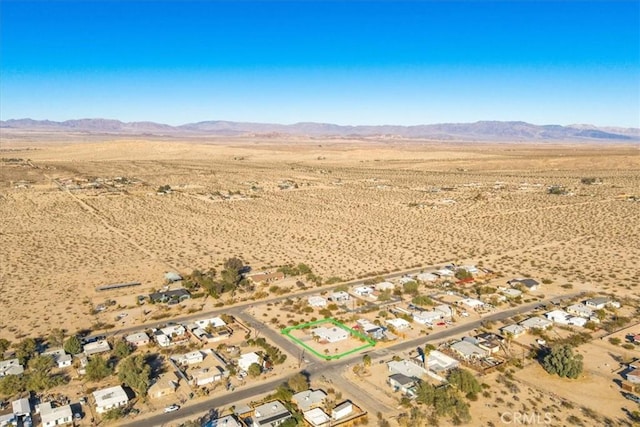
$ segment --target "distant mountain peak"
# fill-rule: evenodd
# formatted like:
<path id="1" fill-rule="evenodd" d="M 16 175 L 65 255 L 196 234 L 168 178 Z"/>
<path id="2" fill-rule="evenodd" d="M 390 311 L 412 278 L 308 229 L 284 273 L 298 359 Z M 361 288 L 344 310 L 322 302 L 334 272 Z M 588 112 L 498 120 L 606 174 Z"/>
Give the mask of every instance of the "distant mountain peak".
<path id="1" fill-rule="evenodd" d="M 580 124 L 567 126 L 557 125 L 536 125 L 522 121 L 500 121 L 484 120 L 471 123 L 448 123 L 406 126 L 394 125 L 340 125 L 328 123 L 308 122 L 300 122 L 289 125 L 265 123 L 239 122 L 219 120 L 204 121 L 175 126 L 147 121 L 133 122 L 123 122 L 115 119 L 85 118 L 59 122 L 26 118 L 0 121 L 0 128 L 38 131 L 99 133 L 133 135 L 137 134 L 167 136 L 204 136 L 208 135 L 227 136 L 270 134 L 345 137 L 369 137 L 383 135 L 391 135 L 403 138 L 416 138 L 441 140 L 512 141 L 534 141 L 573 140 L 612 141 L 640 140 L 640 129 L 630 128 L 599 127 L 587 124 Z"/>

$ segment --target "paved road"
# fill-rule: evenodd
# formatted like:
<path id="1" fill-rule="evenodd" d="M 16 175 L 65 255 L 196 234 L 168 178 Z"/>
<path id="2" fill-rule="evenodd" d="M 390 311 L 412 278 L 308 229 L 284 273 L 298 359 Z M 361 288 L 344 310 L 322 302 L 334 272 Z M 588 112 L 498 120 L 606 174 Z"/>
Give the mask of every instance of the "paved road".
<path id="1" fill-rule="evenodd" d="M 542 301 L 538 301 L 488 315 L 480 319 L 459 325 L 446 328 L 426 336 L 404 341 L 369 353 L 373 360 L 388 358 L 393 354 L 422 347 L 428 342 L 442 341 L 473 330 L 479 328 L 483 321 L 497 321 L 528 312 L 538 305 L 556 301 L 559 297 L 554 297 Z M 138 423 L 133 422 L 122 426 L 149 425 L 157 426 L 166 425 L 177 419 L 188 417 L 195 418 L 201 416 L 210 410 L 225 407 L 250 398 L 273 390 L 285 380 L 281 379 L 266 382 L 244 389 L 239 390 L 186 407 L 174 413 L 156 415 Z M 371 397 L 367 396 L 364 390 L 352 383 L 345 385 L 346 381 L 340 374 L 346 366 L 361 358 L 361 354 L 356 354 L 338 360 L 315 362 L 303 366 L 303 370 L 309 374 L 311 380 L 318 380 L 324 378 L 329 378 L 339 386 L 344 386 L 347 394 L 351 395 L 356 403 L 360 402 L 370 413 L 375 413 L 379 410 L 384 409 L 379 402 L 371 401 Z M 280 339 L 285 337 L 266 327 L 262 332 L 271 340 L 271 333 L 276 333 Z M 580 292 L 562 296 L 562 298 L 572 298 L 580 295 Z M 382 409 L 371 410 L 371 406 Z"/>

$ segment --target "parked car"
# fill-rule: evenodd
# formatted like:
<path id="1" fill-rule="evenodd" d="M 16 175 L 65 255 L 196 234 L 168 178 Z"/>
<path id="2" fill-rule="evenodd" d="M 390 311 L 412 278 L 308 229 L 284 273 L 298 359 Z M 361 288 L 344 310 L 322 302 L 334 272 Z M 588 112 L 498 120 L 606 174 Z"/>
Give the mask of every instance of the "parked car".
<path id="1" fill-rule="evenodd" d="M 623 394 L 626 399 L 627 399 L 640 404 L 640 397 L 630 393 L 625 393 Z"/>
<path id="2" fill-rule="evenodd" d="M 165 407 L 164 412 L 167 413 L 173 412 L 179 410 L 180 408 L 180 406 L 176 404 L 175 404 Z"/>

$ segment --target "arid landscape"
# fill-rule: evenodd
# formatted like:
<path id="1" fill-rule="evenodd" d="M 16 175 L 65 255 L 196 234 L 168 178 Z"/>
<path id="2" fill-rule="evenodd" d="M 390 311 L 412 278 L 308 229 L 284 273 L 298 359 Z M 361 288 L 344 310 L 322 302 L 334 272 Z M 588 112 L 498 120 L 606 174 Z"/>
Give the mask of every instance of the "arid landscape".
<path id="1" fill-rule="evenodd" d="M 366 275 L 469 259 L 507 275 L 531 275 L 569 282 L 577 290 L 599 290 L 637 297 L 640 229 L 634 219 L 640 217 L 640 203 L 629 200 L 640 195 L 640 154 L 636 145 L 543 144 L 461 144 L 420 141 L 321 140 L 290 137 L 281 141 L 259 138 L 224 138 L 208 140 L 138 140 L 91 136 L 80 142 L 81 137 L 16 135 L 3 131 L 0 176 L 1 241 L 0 286 L 2 307 L 0 337 L 45 334 L 48 329 L 63 325 L 70 330 L 92 323 L 91 308 L 107 296 L 94 290 L 97 285 L 140 280 L 143 289 L 130 290 L 131 295 L 162 286 L 164 272 L 220 267 L 226 258 L 237 256 L 256 269 L 303 261 L 324 279 L 335 276 L 347 280 Z M 549 194 L 549 186 L 562 186 L 568 194 Z M 591 186 L 580 182 L 585 176 L 599 179 Z M 156 190 L 164 184 L 172 188 L 166 195 Z M 126 178 L 127 183 L 111 183 L 115 178 Z"/>

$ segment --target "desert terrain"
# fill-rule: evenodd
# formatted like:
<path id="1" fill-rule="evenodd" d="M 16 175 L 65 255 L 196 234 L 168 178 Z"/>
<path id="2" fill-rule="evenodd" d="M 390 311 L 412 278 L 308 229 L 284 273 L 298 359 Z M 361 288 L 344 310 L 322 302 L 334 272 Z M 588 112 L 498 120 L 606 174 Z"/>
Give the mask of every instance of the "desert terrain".
<path id="1" fill-rule="evenodd" d="M 145 140 L 102 136 L 24 134 L 3 130 L 0 152 L 0 246 L 0 338 L 46 335 L 50 328 L 63 327 L 70 332 L 97 322 L 94 306 L 108 298 L 128 298 L 163 286 L 165 271 L 190 272 L 194 269 L 220 268 L 225 258 L 237 256 L 257 270 L 289 263 L 304 262 L 323 278 L 337 277 L 346 280 L 368 275 L 454 261 L 471 260 L 508 276 L 534 276 L 570 284 L 575 289 L 610 291 L 620 296 L 637 296 L 640 230 L 635 219 L 640 217 L 640 203 L 627 200 L 640 194 L 640 153 L 635 145 L 443 143 L 439 142 L 292 138 L 230 138 L 178 140 L 149 137 Z M 97 293 L 95 286 L 128 281 L 141 281 L 142 287 Z M 562 186 L 568 194 L 548 194 L 549 186 Z M 581 183 L 583 177 L 595 177 L 599 181 L 590 185 Z M 168 194 L 158 194 L 159 186 L 171 186 Z"/>

